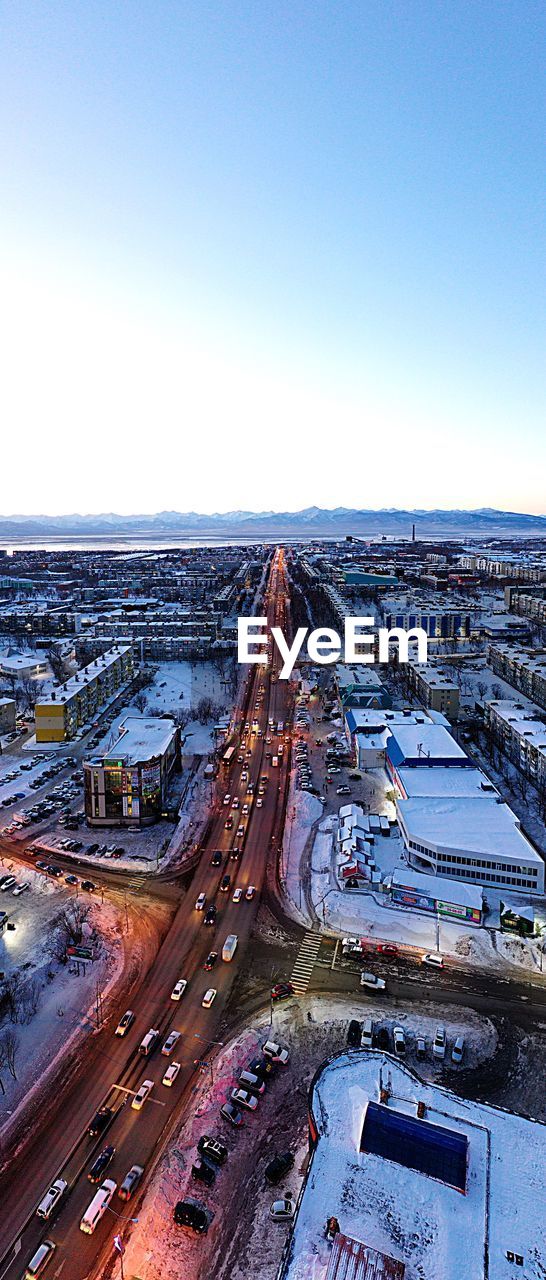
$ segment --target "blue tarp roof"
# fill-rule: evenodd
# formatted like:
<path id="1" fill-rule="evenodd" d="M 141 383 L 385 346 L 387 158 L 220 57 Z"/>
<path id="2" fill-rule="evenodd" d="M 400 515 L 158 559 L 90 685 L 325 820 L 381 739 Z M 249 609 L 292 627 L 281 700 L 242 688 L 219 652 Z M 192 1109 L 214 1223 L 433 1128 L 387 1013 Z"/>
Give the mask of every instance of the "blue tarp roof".
<path id="1" fill-rule="evenodd" d="M 466 1187 L 467 1148 L 468 1142 L 466 1135 L 396 1111 L 374 1102 L 369 1101 L 363 1127 L 360 1147 L 361 1151 L 380 1156 L 434 1178 L 464 1192 Z"/>

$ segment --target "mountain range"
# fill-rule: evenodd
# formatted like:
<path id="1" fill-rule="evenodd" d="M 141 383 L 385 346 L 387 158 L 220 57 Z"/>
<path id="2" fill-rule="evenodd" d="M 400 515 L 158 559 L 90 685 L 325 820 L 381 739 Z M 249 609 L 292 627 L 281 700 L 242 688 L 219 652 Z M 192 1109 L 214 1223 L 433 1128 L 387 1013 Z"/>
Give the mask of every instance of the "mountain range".
<path id="1" fill-rule="evenodd" d="M 167 511 L 150 515 L 78 514 L 57 516 L 31 515 L 0 516 L 0 539 L 75 536 L 79 538 L 115 535 L 131 537 L 144 536 L 160 539 L 167 536 L 260 539 L 269 537 L 342 538 L 349 534 L 361 537 L 411 537 L 413 524 L 418 538 L 475 537 L 546 536 L 546 516 L 483 508 L 475 510 L 406 510 L 391 508 L 377 510 L 344 508 L 324 509 L 313 506 L 294 512 L 256 512 L 240 510 L 213 514 Z"/>

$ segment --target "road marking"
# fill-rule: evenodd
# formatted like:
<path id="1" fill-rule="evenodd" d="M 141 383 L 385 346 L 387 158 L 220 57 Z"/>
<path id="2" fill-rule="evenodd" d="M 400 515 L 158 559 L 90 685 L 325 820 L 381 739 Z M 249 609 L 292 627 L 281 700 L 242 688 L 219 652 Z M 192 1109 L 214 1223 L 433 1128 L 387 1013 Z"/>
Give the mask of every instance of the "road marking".
<path id="1" fill-rule="evenodd" d="M 295 962 L 290 980 L 296 993 L 300 995 L 306 992 L 318 955 L 322 940 L 322 935 L 314 931 L 305 933 Z"/>

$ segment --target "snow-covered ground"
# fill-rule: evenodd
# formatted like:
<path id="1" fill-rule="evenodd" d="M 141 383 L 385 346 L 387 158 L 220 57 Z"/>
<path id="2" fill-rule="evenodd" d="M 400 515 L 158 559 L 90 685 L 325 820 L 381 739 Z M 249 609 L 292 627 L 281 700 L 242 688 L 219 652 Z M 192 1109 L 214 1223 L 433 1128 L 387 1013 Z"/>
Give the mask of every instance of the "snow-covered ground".
<path id="1" fill-rule="evenodd" d="M 143 691 L 148 703 L 147 714 L 151 711 L 167 712 L 196 711 L 202 699 L 208 699 L 216 707 L 225 710 L 230 709 L 235 697 L 231 691 L 229 663 L 225 668 L 225 674 L 214 662 L 181 660 L 159 664 L 153 678 L 153 684 Z M 202 724 L 196 716 L 183 729 L 183 751 L 188 754 L 207 754 L 215 748 L 214 731 L 215 717 L 213 716 Z"/>
<path id="2" fill-rule="evenodd" d="M 259 1016 L 233 1040 L 223 1046 L 213 1062 L 214 1083 L 208 1071 L 197 1077 L 192 1114 L 175 1133 L 138 1210 L 138 1226 L 129 1229 L 123 1272 L 149 1280 L 163 1280 L 167 1259 L 181 1280 L 274 1280 L 286 1235 L 286 1226 L 269 1221 L 269 1206 L 288 1189 L 297 1196 L 307 1164 L 307 1089 L 318 1066 L 327 1057 L 344 1049 L 349 1019 L 362 1018 L 373 1007 L 374 1021 L 392 1029 L 393 1021 L 401 1021 L 408 1036 L 408 1055 L 411 1061 L 416 1033 L 430 1036 L 438 1021 L 446 1025 L 450 1044 L 457 1034 L 464 1034 L 469 1065 L 487 1060 L 496 1051 L 496 1034 L 490 1022 L 469 1011 L 423 1006 L 417 1019 L 414 1006 L 401 1006 L 394 1019 L 392 1009 L 355 997 L 344 998 L 315 995 L 273 1009 L 273 1028 L 266 1015 Z M 219 1118 L 219 1106 L 237 1080 L 240 1071 L 269 1035 L 290 1048 L 291 1064 L 277 1074 L 260 1103 L 257 1116 L 246 1114 L 243 1129 L 235 1131 Z M 195 1157 L 197 1139 L 204 1133 L 218 1135 L 229 1149 L 227 1164 L 219 1172 L 213 1189 L 191 1179 L 191 1165 Z M 208 1235 L 202 1239 L 174 1225 L 173 1212 L 176 1202 L 188 1194 L 206 1204 L 214 1215 Z M 274 1154 L 289 1149 L 295 1156 L 294 1167 L 277 1188 L 264 1181 L 264 1168 Z M 426 1078 L 439 1079 L 440 1070 L 434 1063 L 429 1050 L 428 1061 L 418 1066 Z"/>
<path id="3" fill-rule="evenodd" d="M 405 1066 L 379 1053 L 362 1055 L 343 1054 L 326 1067 L 315 1084 L 313 1112 L 320 1136 L 297 1216 L 286 1275 L 288 1280 L 325 1280 L 333 1248 L 324 1235 L 325 1217 L 335 1215 L 343 1234 L 404 1263 L 406 1280 L 488 1280 L 513 1280 L 515 1268 L 506 1251 L 521 1255 L 527 1280 L 541 1280 L 544 1276 L 543 1218 L 536 1209 L 545 1199 L 546 1128 L 477 1103 L 462 1102 L 445 1089 L 421 1083 Z M 404 1167 L 405 1146 L 399 1143 L 396 1156 L 389 1159 L 370 1150 L 372 1139 L 360 1151 L 362 1130 L 371 1104 L 378 1105 L 382 1089 L 388 1089 L 388 1102 L 379 1114 L 415 1117 L 418 1102 L 424 1104 L 423 1133 L 429 1135 L 431 1125 L 454 1132 L 467 1147 L 464 1194 L 444 1180 L 449 1175 L 440 1167 L 434 1179 L 412 1167 Z"/>

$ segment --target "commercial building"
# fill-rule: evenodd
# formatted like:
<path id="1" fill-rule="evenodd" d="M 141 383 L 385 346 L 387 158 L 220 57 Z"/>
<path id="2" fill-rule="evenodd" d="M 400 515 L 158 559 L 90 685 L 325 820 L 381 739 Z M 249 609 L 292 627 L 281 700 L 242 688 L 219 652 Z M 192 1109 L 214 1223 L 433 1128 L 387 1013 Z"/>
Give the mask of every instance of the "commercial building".
<path id="1" fill-rule="evenodd" d="M 117 691 L 130 682 L 134 675 L 132 645 L 116 645 L 82 669 L 64 683 L 52 682 L 42 694 L 35 708 L 37 743 L 60 742 L 72 739 L 81 727 L 89 723 L 100 708 L 112 698 Z"/>
<path id="2" fill-rule="evenodd" d="M 544 1251 L 543 1216 L 538 1209 L 545 1195 L 546 1133 L 545 1125 L 467 1098 L 463 1101 L 448 1089 L 425 1081 L 395 1057 L 375 1049 L 339 1054 L 319 1066 L 309 1090 L 309 1158 L 292 1228 L 276 1280 L 434 1280 L 542 1280 Z M 325 1233 L 325 1222 L 332 1219 L 338 1229 L 331 1239 Z M 448 1031 L 447 1061 L 453 1043 Z"/>
<path id="3" fill-rule="evenodd" d="M 420 702 L 426 707 L 442 713 L 451 721 L 457 720 L 459 712 L 460 698 L 459 689 L 448 672 L 434 662 L 424 663 L 410 662 L 406 669 L 409 682 Z"/>
<path id="4" fill-rule="evenodd" d="M 374 668 L 364 665 L 345 664 L 336 666 L 335 673 L 335 681 L 340 699 L 344 709 L 355 708 L 373 708 L 377 709 L 391 706 L 391 696 Z"/>
<path id="5" fill-rule="evenodd" d="M 526 699 L 518 699 L 490 700 L 484 703 L 484 721 L 490 732 L 492 738 L 525 776 L 541 791 L 546 793 L 546 716 L 537 705 Z"/>
<path id="6" fill-rule="evenodd" d="M 417 872 L 404 867 L 393 871 L 391 878 L 391 901 L 396 905 L 427 912 L 439 917 L 477 925 L 481 925 L 483 917 L 483 890 L 474 884 L 462 884 L 442 876 L 435 876 L 432 880 L 430 875 Z"/>
<path id="7" fill-rule="evenodd" d="M 20 652 L 13 649 L 9 649 L 0 656 L 0 675 L 13 679 L 20 680 L 41 678 L 48 674 L 49 670 L 48 662 L 45 655 L 37 652 Z"/>
<path id="8" fill-rule="evenodd" d="M 493 671 L 542 708 L 546 710 L 546 649 L 522 648 L 505 644 L 488 647 L 488 662 Z"/>
<path id="9" fill-rule="evenodd" d="M 129 716 L 122 722 L 118 739 L 107 753 L 84 761 L 84 793 L 86 818 L 90 826 L 144 826 L 158 820 L 166 806 L 170 774 L 179 763 L 180 742 L 179 731 L 170 719 Z"/>
<path id="10" fill-rule="evenodd" d="M 416 870 L 487 886 L 540 895 L 544 894 L 545 868 L 543 860 L 520 830 L 519 820 L 510 808 L 495 796 L 483 794 L 475 797 L 463 796 L 413 796 L 397 800 L 397 817 L 410 864 Z"/>

